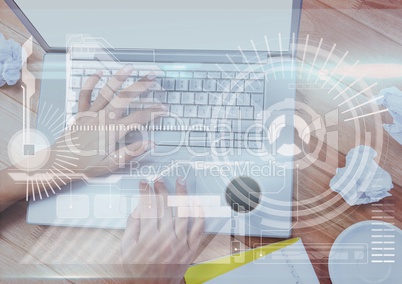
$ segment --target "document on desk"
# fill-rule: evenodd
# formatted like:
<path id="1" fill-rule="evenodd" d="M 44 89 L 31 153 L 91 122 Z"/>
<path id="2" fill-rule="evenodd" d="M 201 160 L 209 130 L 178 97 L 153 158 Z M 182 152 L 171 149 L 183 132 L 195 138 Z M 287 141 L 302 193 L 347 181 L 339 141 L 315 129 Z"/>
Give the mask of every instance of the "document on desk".
<path id="1" fill-rule="evenodd" d="M 218 283 L 222 284 L 231 283 L 243 283 L 246 281 L 257 284 L 262 283 L 300 284 L 305 283 L 313 284 L 319 282 L 303 244 L 300 238 L 296 238 L 246 251 L 240 253 L 195 265 L 189 268 L 185 275 L 186 284 L 210 283 Z"/>

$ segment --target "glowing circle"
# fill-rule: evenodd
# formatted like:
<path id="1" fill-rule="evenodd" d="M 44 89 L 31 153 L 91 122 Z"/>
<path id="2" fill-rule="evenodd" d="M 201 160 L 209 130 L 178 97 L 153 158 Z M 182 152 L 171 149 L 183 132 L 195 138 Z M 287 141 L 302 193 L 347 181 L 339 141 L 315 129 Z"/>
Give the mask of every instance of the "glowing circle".
<path id="1" fill-rule="evenodd" d="M 32 129 L 23 131 L 22 130 L 13 135 L 9 142 L 8 147 L 8 153 L 10 162 L 18 168 L 24 171 L 33 171 L 41 169 L 45 166 L 49 159 L 50 155 L 50 151 L 43 150 L 50 146 L 48 139 L 44 135 L 38 131 Z"/>

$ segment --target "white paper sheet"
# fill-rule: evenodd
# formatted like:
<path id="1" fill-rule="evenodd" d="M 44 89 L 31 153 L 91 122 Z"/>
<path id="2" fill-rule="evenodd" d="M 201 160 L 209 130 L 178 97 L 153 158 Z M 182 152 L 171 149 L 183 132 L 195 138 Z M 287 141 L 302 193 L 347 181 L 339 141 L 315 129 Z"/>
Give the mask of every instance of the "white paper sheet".
<path id="1" fill-rule="evenodd" d="M 336 171 L 336 175 L 330 180 L 330 186 L 332 190 L 342 195 L 342 196 L 349 205 L 355 205 L 376 202 L 383 198 L 392 195 L 388 192 L 393 186 L 391 176 L 376 163 L 373 159 L 377 156 L 377 152 L 369 146 L 359 146 L 351 150 L 350 150 L 346 157 L 346 164 L 344 168 L 338 168 Z"/>
<path id="2" fill-rule="evenodd" d="M 382 96 L 382 98 L 377 101 L 379 105 L 380 104 L 386 107 L 393 118 L 393 124 L 384 124 L 384 129 L 398 142 L 402 145 L 402 91 L 395 87 L 385 88 L 385 89 L 381 90 L 378 96 Z"/>

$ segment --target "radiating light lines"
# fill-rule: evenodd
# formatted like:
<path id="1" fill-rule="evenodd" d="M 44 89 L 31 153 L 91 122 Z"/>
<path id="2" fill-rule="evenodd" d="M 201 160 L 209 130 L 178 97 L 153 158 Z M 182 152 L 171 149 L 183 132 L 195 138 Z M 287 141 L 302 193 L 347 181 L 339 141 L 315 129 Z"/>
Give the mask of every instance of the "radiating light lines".
<path id="1" fill-rule="evenodd" d="M 53 107 L 53 105 L 50 105 L 48 109 L 48 110 L 43 118 L 43 121 L 46 121 L 47 117 L 51 111 Z M 42 112 L 44 110 L 43 108 Z"/>
<path id="2" fill-rule="evenodd" d="M 228 59 L 231 63 L 236 69 L 239 73 L 240 72 L 242 71 L 238 68 L 238 64 L 235 63 L 229 54 L 224 55 L 227 57 L 225 58 L 229 58 Z"/>
<path id="3" fill-rule="evenodd" d="M 283 79 L 285 78 L 284 65 L 284 61 L 282 49 L 282 38 L 281 33 L 278 33 L 279 48 L 281 63 L 282 69 L 282 73 Z"/>
<path id="4" fill-rule="evenodd" d="M 56 178 L 60 180 L 60 182 L 61 182 L 65 185 L 67 184 L 61 179 L 60 179 L 59 175 L 55 174 L 52 169 L 49 169 L 49 171 L 54 175 L 52 176 L 58 177 Z M 53 178 L 52 180 L 54 180 Z"/>
<path id="5" fill-rule="evenodd" d="M 45 179 L 53 194 L 55 194 L 55 192 L 51 184 L 48 179 Z M 48 175 L 47 171 L 45 174 L 47 174 Z"/>
<path id="6" fill-rule="evenodd" d="M 306 36 L 304 45 L 300 47 L 303 51 L 299 73 L 299 79 L 301 79 L 304 71 L 305 65 L 307 64 L 306 59 L 307 51 L 309 47 L 310 36 L 308 33 Z M 323 45 L 324 39 L 321 37 L 315 50 L 314 57 L 310 66 L 307 77 L 307 81 L 309 82 L 318 58 Z M 347 71 L 343 73 L 341 78 L 337 80 L 337 82 L 332 85 L 328 92 L 328 95 L 337 88 L 351 72 L 355 68 L 359 65 L 360 61 L 358 59 L 354 64 L 348 67 Z M 335 75 L 337 71 L 344 62 L 350 51 L 346 51 L 339 60 L 334 68 L 330 72 L 330 73 L 321 87 L 322 90 L 328 84 L 331 78 Z M 361 75 L 351 83 L 345 86 L 337 95 L 333 97 L 333 101 L 337 99 L 364 79 L 365 75 Z M 337 105 L 340 107 L 358 96 L 363 94 L 377 85 L 377 83 L 374 83 L 353 95 L 342 102 Z M 346 122 L 382 113 L 387 111 L 387 109 L 382 109 L 350 118 L 344 119 L 344 122 Z M 326 58 L 321 70 L 325 70 L 329 61 L 330 61 L 337 45 L 333 44 Z M 360 104 L 342 112 L 344 114 L 352 111 L 358 108 L 371 103 L 379 99 L 380 98 L 373 98 L 367 102 Z M 292 54 L 292 75 L 294 71 L 293 62 L 293 51 Z M 318 82 L 320 75 L 315 78 L 314 84 Z M 279 40 L 281 39 L 279 35 Z"/>
<path id="7" fill-rule="evenodd" d="M 65 129 L 66 121 L 64 120 L 65 116 L 65 115 L 63 112 L 48 128 L 50 129 L 52 134 L 55 136 L 60 134 L 65 131 Z M 60 123 L 56 125 L 55 124 L 60 121 Z M 54 131 L 59 130 L 56 132 Z"/>
<path id="8" fill-rule="evenodd" d="M 35 176 L 35 180 L 37 187 L 39 196 L 42 201 L 42 196 L 40 187 L 38 183 L 38 180 Z"/>
<path id="9" fill-rule="evenodd" d="M 33 201 L 35 201 L 35 193 L 33 179 L 30 180 L 31 188 L 31 189 Z M 28 200 L 28 195 L 27 198 Z"/>
<path id="10" fill-rule="evenodd" d="M 42 120 L 42 116 L 44 113 L 45 112 L 40 112 L 39 114 L 38 121 L 38 125 Z M 43 105 L 43 108 L 46 108 L 47 101 L 45 101 Z"/>
<path id="11" fill-rule="evenodd" d="M 325 89 L 324 88 L 330 79 L 331 79 L 335 72 L 338 68 L 343 62 L 344 60 L 347 56 L 349 52 L 350 51 L 346 51 L 342 58 L 341 58 L 336 66 L 332 71 L 330 75 L 328 77 L 326 81 L 321 88 L 321 89 Z"/>
<path id="12" fill-rule="evenodd" d="M 311 66 L 307 80 L 308 82 L 310 79 L 310 77 L 313 69 L 314 69 L 317 58 L 320 51 L 323 40 L 323 38 L 321 38 L 315 54 L 312 65 Z"/>
<path id="13" fill-rule="evenodd" d="M 328 74 L 321 85 L 322 90 L 329 84 L 331 79 L 336 75 L 341 74 L 342 76 L 334 82 L 331 81 L 331 87 L 328 92 L 328 95 L 345 83 L 345 78 L 354 74 L 353 70 L 360 64 L 359 60 L 355 61 L 352 65 L 343 67 L 349 54 L 349 51 L 344 52 L 340 57 L 333 58 L 336 50 L 337 44 L 333 44 L 325 57 L 321 56 L 321 51 L 325 51 L 323 47 L 324 45 L 324 39 L 320 38 L 316 47 L 311 46 L 311 39 L 308 33 L 303 41 L 305 42 L 297 47 L 301 53 L 301 65 L 295 68 L 295 34 L 292 34 L 292 41 L 293 47 L 291 51 L 291 78 L 297 70 L 299 77 L 297 78 L 302 79 L 303 74 L 306 74 L 307 83 L 312 80 L 313 71 L 317 69 L 316 65 L 319 57 L 326 58 L 320 70 L 326 70 L 330 60 L 337 61 L 335 67 L 328 70 Z M 277 80 L 277 72 L 282 72 L 282 78 L 285 75 L 284 62 L 282 51 L 282 35 L 278 32 L 279 51 L 282 70 L 275 67 L 269 40 L 265 34 L 264 40 L 267 51 L 267 64 L 271 67 L 274 79 Z M 356 90 L 363 81 L 366 75 L 362 74 L 351 83 L 348 84 L 333 97 L 333 101 L 346 94 L 347 90 Z M 374 83 L 346 99 L 338 104 L 338 108 L 375 87 L 378 83 Z M 386 112 L 388 110 L 385 109 L 381 110 L 377 110 L 364 114 L 350 118 L 344 119 L 345 122 Z M 348 113 L 352 111 L 376 101 L 379 98 L 374 98 L 366 102 L 342 111 L 342 114 Z M 245 63 L 249 66 L 250 71 L 253 69 L 243 50 L 238 45 L 238 49 Z M 250 40 L 251 44 L 259 64 L 261 65 L 262 61 L 257 50 L 254 40 Z M 313 80 L 315 85 L 322 77 L 318 74 Z M 235 68 L 240 71 L 229 55 L 226 55 Z M 314 55 L 312 62 L 307 62 L 308 54 Z M 311 66 L 305 71 L 307 64 Z M 343 72 L 338 72 L 342 68 Z"/>
<path id="14" fill-rule="evenodd" d="M 387 107 L 386 109 L 379 110 L 374 112 L 369 113 L 354 117 L 350 118 L 344 120 L 345 122 L 357 119 L 366 117 L 381 113 L 386 112 L 388 111 Z"/>
<path id="15" fill-rule="evenodd" d="M 77 167 L 77 165 L 66 161 L 58 158 L 54 159 L 58 161 L 61 163 L 63 163 L 69 165 L 73 167 Z"/>
<path id="16" fill-rule="evenodd" d="M 41 176 L 40 180 L 42 187 L 44 190 L 47 197 L 49 197 L 49 195 L 47 191 L 46 186 L 44 184 L 43 179 Z"/>
<path id="17" fill-rule="evenodd" d="M 353 107 L 349 109 L 342 112 L 342 114 L 344 114 L 348 112 L 358 108 L 362 106 L 366 105 L 370 103 L 378 100 L 383 98 L 384 96 L 382 95 L 377 97 L 376 97 L 368 101 Z M 339 105 L 338 106 L 339 108 Z"/>
<path id="18" fill-rule="evenodd" d="M 334 50 L 335 50 L 336 46 L 336 44 L 334 44 L 331 49 L 326 59 L 326 60 L 323 65 L 321 69 L 321 70 L 325 70 L 327 64 L 332 55 Z M 314 83 L 316 84 L 317 82 L 320 78 L 318 75 Z"/>
<path id="19" fill-rule="evenodd" d="M 47 172 L 46 173 L 49 177 L 50 179 L 48 180 L 50 180 L 56 185 L 59 190 L 61 190 L 61 188 L 51 175 Z M 50 170 L 53 174 L 54 176 L 54 173 Z"/>
<path id="20" fill-rule="evenodd" d="M 257 50 L 256 46 L 255 45 L 254 40 L 252 40 L 250 41 L 254 51 L 257 59 L 258 59 L 258 63 L 262 66 L 263 62 L 262 62 Z"/>
<path id="21" fill-rule="evenodd" d="M 68 172 L 73 173 L 75 172 L 71 170 L 60 164 L 56 162 L 54 162 L 54 164 L 62 169 L 66 170 Z M 69 177 L 64 174 L 67 178 Z M 58 171 L 60 170 L 58 169 L 57 169 Z"/>
<path id="22" fill-rule="evenodd" d="M 46 197 L 50 197 L 48 190 L 49 188 L 53 194 L 57 194 L 56 193 L 52 184 L 53 183 L 60 190 L 62 189 L 53 177 L 56 177 L 65 184 L 59 177 L 59 175 L 54 173 L 51 169 L 42 173 L 38 173 L 32 176 L 27 176 L 26 187 L 26 201 L 29 201 L 29 195 L 31 195 L 34 202 L 36 199 L 36 194 L 38 194 L 40 200 L 42 200 L 43 196 L 41 192 L 44 191 Z M 29 194 L 30 188 L 31 190 L 31 194 Z M 48 173 L 51 171 L 52 175 Z"/>
<path id="23" fill-rule="evenodd" d="M 242 56 L 244 63 L 245 61 L 248 66 L 250 71 L 254 69 L 250 64 L 249 60 L 248 59 L 244 53 L 241 47 L 239 46 L 238 45 L 238 49 Z"/>
<path id="24" fill-rule="evenodd" d="M 274 67 L 273 61 L 271 53 L 271 51 L 268 39 L 266 35 L 264 35 L 265 44 L 266 44 L 267 51 L 269 58 L 272 70 L 275 70 Z M 273 72 L 274 76 L 275 81 L 277 79 L 276 76 L 276 72 Z"/>
<path id="25" fill-rule="evenodd" d="M 72 143 L 80 138 L 70 136 L 78 131 L 61 132 L 65 131 L 64 125 L 66 123 L 64 119 L 65 115 L 64 111 L 60 112 L 60 109 L 50 105 L 45 100 L 42 110 L 38 115 L 37 121 L 37 125 L 49 130 L 55 139 L 55 155 L 52 160 L 48 164 L 52 161 L 53 169 L 40 168 L 32 168 L 32 166 L 28 166 L 26 173 L 26 200 L 29 201 L 29 195 L 32 201 L 49 197 L 50 193 L 56 194 L 55 188 L 61 189 L 60 185 L 62 184 L 67 185 L 60 176 L 70 179 L 65 173 L 72 174 L 74 173 L 73 169 L 77 167 L 76 163 L 79 159 L 79 157 L 71 154 L 78 154 L 68 149 L 70 147 L 65 143 Z M 53 151 L 49 148 L 43 151 Z M 79 147 L 78 143 L 73 146 Z"/>
<path id="26" fill-rule="evenodd" d="M 341 78 L 336 82 L 328 92 L 329 95 L 339 84 L 340 84 L 354 67 L 356 67 L 359 62 L 359 60 L 357 60 L 353 65 L 348 68 L 347 72 L 345 72 Z M 334 99 L 335 99 L 338 97 L 336 96 Z"/>
<path id="27" fill-rule="evenodd" d="M 351 97 L 348 98 L 338 105 L 338 107 L 342 106 L 342 105 L 358 96 L 369 90 L 373 87 L 377 85 L 377 82 L 376 82 L 371 85 L 367 87 L 363 90 L 359 92 Z M 378 100 L 378 98 L 374 100 L 370 100 L 369 102 L 373 101 Z M 382 95 L 381 97 L 383 97 Z"/>
<path id="28" fill-rule="evenodd" d="M 26 201 L 30 200 L 29 199 L 29 180 L 27 176 L 26 183 Z"/>
<path id="29" fill-rule="evenodd" d="M 306 55 L 307 50 L 308 46 L 309 40 L 310 35 L 308 34 L 307 34 L 304 48 L 303 55 L 302 59 L 300 72 L 299 79 L 303 78 L 302 77 L 304 66 Z"/>
<path id="30" fill-rule="evenodd" d="M 32 163 L 27 162 L 27 169 L 25 169 L 26 195 L 26 201 L 30 200 L 30 195 L 32 201 L 40 200 L 45 197 L 49 197 L 51 193 L 55 194 L 55 188 L 61 189 L 61 185 L 66 185 L 65 180 L 71 180 L 68 175 L 74 174 L 74 168 L 77 168 L 77 163 L 79 160 L 78 151 L 73 151 L 69 149 L 69 143 L 78 142 L 79 137 L 71 137 L 74 133 L 79 132 L 75 130 L 67 131 L 64 127 L 66 123 L 64 119 L 65 115 L 64 111 L 60 113 L 60 109 L 50 105 L 45 100 L 42 110 L 38 115 L 37 121 L 37 125 L 48 130 L 53 136 L 55 140 L 54 144 L 55 148 L 47 148 L 43 149 L 40 147 L 38 151 L 53 151 L 56 155 L 49 155 L 51 160 L 44 162 L 45 166 L 37 166 L 34 169 Z M 79 148 L 79 142 L 73 145 Z M 35 159 L 36 152 L 31 158 Z M 35 133 L 36 130 L 30 130 Z M 60 128 L 62 129 L 56 132 Z M 59 135 L 60 132 L 64 132 Z"/>
<path id="31" fill-rule="evenodd" d="M 79 160 L 79 158 L 77 157 L 75 157 L 63 155 L 58 154 L 57 156 L 60 157 L 68 159 Z"/>
<path id="32" fill-rule="evenodd" d="M 351 84 L 347 85 L 347 87 L 343 90 L 336 96 L 333 99 L 335 100 L 336 99 L 352 87 L 364 77 L 364 75 L 361 76 L 353 82 Z"/>
<path id="33" fill-rule="evenodd" d="M 254 71 L 255 68 L 251 66 L 249 60 L 244 53 L 240 46 L 238 46 L 238 50 L 239 50 L 242 56 L 243 60 L 247 64 L 249 69 L 248 72 L 246 70 L 246 74 L 247 73 L 255 72 Z M 251 86 L 253 90 L 255 88 Z M 245 79 L 243 78 L 238 78 L 241 79 Z"/>
<path id="34" fill-rule="evenodd" d="M 54 111 L 51 117 L 50 116 L 45 125 L 46 128 L 48 126 L 51 121 L 53 121 L 53 124 L 51 126 L 56 122 L 54 121 L 56 121 L 60 118 L 55 119 L 55 120 L 53 119 L 56 114 L 59 110 L 60 109 L 56 109 L 56 111 Z"/>
<path id="35" fill-rule="evenodd" d="M 345 99 L 345 100 L 338 104 L 338 108 L 355 98 L 364 93 L 368 91 L 378 84 L 376 81 L 369 86 L 358 92 L 352 96 Z M 383 110 L 378 110 L 368 113 L 356 116 L 349 118 L 343 120 L 346 122 L 375 115 L 384 112 L 388 111 L 388 109 L 381 109 Z M 338 99 L 341 95 L 345 94 L 347 90 L 351 89 L 355 84 L 361 81 L 365 77 L 362 75 L 356 79 L 356 80 L 349 84 L 332 99 L 334 100 Z M 338 86 L 352 69 L 358 65 L 359 61 L 356 61 L 341 78 L 337 82 L 330 90 L 328 94 Z M 373 98 L 368 101 L 348 109 L 341 113 L 344 114 L 363 106 L 372 103 L 380 98 Z M 340 65 L 338 63 L 337 67 Z"/>
<path id="36" fill-rule="evenodd" d="M 63 113 L 57 117 L 50 126 L 48 126 L 49 129 L 53 129 L 52 128 L 60 119 L 62 119 L 63 124 L 64 122 L 64 118 L 65 114 Z M 59 109 L 55 110 L 58 111 L 58 110 Z M 47 127 L 47 125 L 44 126 Z"/>

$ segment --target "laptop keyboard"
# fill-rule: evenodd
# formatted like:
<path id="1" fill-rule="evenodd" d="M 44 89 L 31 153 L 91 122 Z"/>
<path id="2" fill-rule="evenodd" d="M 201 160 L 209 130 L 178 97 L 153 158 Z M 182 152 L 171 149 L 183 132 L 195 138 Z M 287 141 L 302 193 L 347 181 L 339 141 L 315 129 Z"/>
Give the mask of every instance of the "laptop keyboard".
<path id="1" fill-rule="evenodd" d="M 150 88 L 150 92 L 137 98 L 127 106 L 124 116 L 157 103 L 161 103 L 168 107 L 168 115 L 158 118 L 141 127 L 140 131 L 152 131 L 153 140 L 160 145 L 178 146 L 178 144 L 199 147 L 210 146 L 228 148 L 250 148 L 257 149 L 261 147 L 263 137 L 262 124 L 262 111 L 264 103 L 264 92 L 265 80 L 264 73 L 253 73 L 230 71 L 187 70 L 183 71 L 173 70 L 153 71 L 156 75 L 155 84 Z M 77 113 L 78 97 L 79 92 L 88 77 L 95 73 L 99 68 L 93 68 L 93 62 L 75 61 L 72 67 L 66 106 L 67 120 Z M 118 67 L 107 68 L 103 65 L 103 76 L 92 92 L 91 101 L 93 102 L 99 94 L 99 90 L 105 86 L 110 78 L 118 71 Z M 151 70 L 135 70 L 123 84 L 120 90 L 124 89 L 148 74 Z M 134 133 L 126 135 L 126 143 L 130 143 L 135 137 Z"/>

